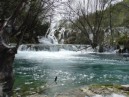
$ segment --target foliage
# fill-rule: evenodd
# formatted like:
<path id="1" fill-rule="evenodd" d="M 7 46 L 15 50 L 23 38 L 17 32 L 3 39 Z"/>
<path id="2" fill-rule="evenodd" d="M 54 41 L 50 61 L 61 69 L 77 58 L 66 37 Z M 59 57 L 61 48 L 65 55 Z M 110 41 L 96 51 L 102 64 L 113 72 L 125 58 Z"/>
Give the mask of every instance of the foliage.
<path id="1" fill-rule="evenodd" d="M 65 20 L 69 20 L 67 21 L 70 22 L 69 27 L 71 29 L 78 33 L 79 32 L 84 33 L 79 36 L 75 37 L 77 41 L 73 42 L 76 43 L 87 43 L 92 45 L 92 48 L 95 44 L 95 48 L 97 45 L 101 45 L 105 42 L 106 38 L 104 35 L 105 33 L 109 34 L 108 40 L 108 44 L 112 44 L 112 46 L 115 40 L 115 43 L 117 38 L 121 37 L 121 32 L 119 35 L 119 31 L 115 31 L 114 29 L 118 27 L 129 27 L 129 0 L 124 0 L 121 2 L 114 4 L 112 4 L 108 2 L 109 0 L 102 1 L 100 0 L 96 0 L 101 4 L 104 6 L 100 7 L 100 10 L 95 9 L 95 10 L 92 9 L 88 10 L 90 7 L 90 3 L 88 6 L 84 6 L 86 2 L 85 1 L 85 0 L 81 0 L 85 2 L 82 3 L 80 0 L 79 4 L 77 4 L 77 8 L 72 7 L 72 5 L 71 3 L 67 4 L 68 7 L 70 11 L 69 14 L 71 15 L 67 18 L 66 16 Z M 90 35 L 93 36 L 91 39 Z M 99 5 L 99 4 L 95 6 L 93 5 L 95 7 Z M 73 38 L 69 40 L 74 40 Z M 78 38 L 81 37 L 81 39 Z M 105 8 L 106 5 L 106 10 Z M 124 40 L 123 42 L 125 42 Z M 88 1 L 90 0 L 87 0 Z"/>
<path id="2" fill-rule="evenodd" d="M 121 45 L 126 45 L 129 41 L 129 37 L 126 35 L 123 36 L 117 39 L 117 43 Z"/>
<path id="3" fill-rule="evenodd" d="M 124 3 L 129 4 L 129 1 L 127 0 L 128 1 L 125 0 L 124 1 L 111 6 L 111 9 L 110 8 L 107 8 L 104 13 L 106 14 L 104 14 L 103 25 L 104 27 L 108 27 L 109 23 L 109 15 L 110 9 L 111 11 L 111 12 L 112 18 L 111 16 L 112 25 L 113 27 L 128 26 L 129 24 L 129 8 L 125 7 L 127 6 L 123 4 L 126 4 Z"/>
<path id="4" fill-rule="evenodd" d="M 10 42 L 17 42 L 21 35 L 21 32 L 23 32 L 25 33 L 23 39 L 24 41 L 22 42 L 31 43 L 37 43 L 38 41 L 37 36 L 41 36 L 45 35 L 46 32 L 50 25 L 47 18 L 50 17 L 52 8 L 54 5 L 54 1 L 40 0 L 7 0 L 1 0 L 0 3 L 0 25 L 4 25 L 2 24 L 6 22 L 4 21 L 8 21 L 13 14 L 14 16 L 10 19 L 12 20 L 9 20 L 8 24 L 11 28 L 10 34 L 9 37 Z M 17 11 L 18 7 L 18 4 L 20 4 L 20 2 L 23 2 L 21 8 L 20 6 L 19 11 Z"/>

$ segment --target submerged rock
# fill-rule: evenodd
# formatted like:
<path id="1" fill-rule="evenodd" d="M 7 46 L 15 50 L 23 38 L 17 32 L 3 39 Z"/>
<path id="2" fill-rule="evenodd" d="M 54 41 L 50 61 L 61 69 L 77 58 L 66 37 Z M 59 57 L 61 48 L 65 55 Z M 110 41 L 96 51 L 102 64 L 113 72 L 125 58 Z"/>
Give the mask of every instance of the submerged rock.
<path id="1" fill-rule="evenodd" d="M 121 85 L 121 88 L 119 88 L 125 91 L 129 91 L 129 85 Z"/>
<path id="2" fill-rule="evenodd" d="M 33 94 L 35 95 L 26 96 L 29 97 L 47 97 L 49 96 L 45 95 Z"/>
<path id="3" fill-rule="evenodd" d="M 84 88 L 81 88 L 80 90 L 85 93 L 89 96 L 92 96 L 96 94 L 91 91 L 91 89 L 90 91 L 88 87 Z"/>
<path id="4" fill-rule="evenodd" d="M 109 86 L 95 85 L 90 85 L 92 86 L 87 86 L 79 88 L 66 92 L 67 93 L 58 94 L 55 96 L 53 97 L 129 97 L 127 93 L 122 90 L 118 89 L 120 86 L 115 86 L 111 85 L 113 86 Z"/>
<path id="5" fill-rule="evenodd" d="M 111 85 L 108 86 L 104 85 L 106 86 L 102 85 L 89 85 L 91 86 L 86 86 L 78 88 L 71 90 L 66 91 L 66 92 L 61 93 L 57 93 L 52 97 L 129 97 L 129 95 L 125 91 L 120 89 L 120 87 L 125 87 L 125 88 L 127 87 L 128 89 L 129 85 L 121 85 L 123 86 L 115 85 L 117 86 Z M 38 93 L 33 95 L 27 96 L 28 97 L 50 97 L 52 96 L 42 95 L 44 94 L 40 95 Z"/>

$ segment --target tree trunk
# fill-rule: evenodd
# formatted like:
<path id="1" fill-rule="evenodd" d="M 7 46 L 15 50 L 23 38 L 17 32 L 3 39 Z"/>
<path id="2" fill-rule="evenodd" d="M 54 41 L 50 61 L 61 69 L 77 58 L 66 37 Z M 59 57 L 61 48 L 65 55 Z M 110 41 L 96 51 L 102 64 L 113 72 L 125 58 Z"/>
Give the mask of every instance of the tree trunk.
<path id="1" fill-rule="evenodd" d="M 112 23 L 112 10 L 111 12 L 112 8 L 111 10 L 112 4 L 111 5 L 112 0 L 111 0 L 110 3 L 109 16 L 110 14 L 109 19 L 109 24 L 111 37 L 110 42 L 111 45 L 113 45 L 113 36 Z"/>
<path id="2" fill-rule="evenodd" d="M 2 85 L 3 91 L 3 96 L 1 97 L 11 97 L 12 93 L 13 83 L 14 79 L 13 81 L 13 63 L 16 52 L 16 49 L 15 48 L 11 48 L 7 47 L 0 41 L 0 83 L 4 84 Z M 7 95 L 9 96 L 6 96 Z"/>
<path id="3" fill-rule="evenodd" d="M 98 36 L 95 34 L 93 34 L 93 38 L 92 47 L 93 49 L 97 47 L 98 45 Z"/>

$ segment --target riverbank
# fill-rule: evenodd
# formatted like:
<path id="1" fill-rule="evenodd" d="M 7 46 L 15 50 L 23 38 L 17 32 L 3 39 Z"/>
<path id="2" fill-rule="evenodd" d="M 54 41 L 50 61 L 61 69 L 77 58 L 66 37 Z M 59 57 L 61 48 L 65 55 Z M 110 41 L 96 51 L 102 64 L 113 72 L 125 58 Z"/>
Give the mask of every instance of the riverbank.
<path id="1" fill-rule="evenodd" d="M 67 91 L 62 93 L 54 93 L 56 94 L 52 97 L 129 97 L 129 85 L 91 85 L 89 86 L 85 86 L 70 90 Z M 35 95 L 26 96 L 29 97 L 49 97 L 49 96 L 41 94 L 40 95 L 38 94 L 33 94 Z"/>

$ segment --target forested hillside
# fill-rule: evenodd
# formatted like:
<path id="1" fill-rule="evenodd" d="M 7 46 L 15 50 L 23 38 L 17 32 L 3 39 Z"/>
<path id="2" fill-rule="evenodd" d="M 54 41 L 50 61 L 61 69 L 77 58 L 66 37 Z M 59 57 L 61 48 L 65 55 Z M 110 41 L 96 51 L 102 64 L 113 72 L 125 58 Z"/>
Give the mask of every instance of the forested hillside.
<path id="1" fill-rule="evenodd" d="M 72 29 L 69 31 L 67 30 L 63 33 L 67 33 L 61 38 L 64 38 L 64 43 L 73 44 L 89 44 L 93 46 L 94 47 L 101 45 L 106 45 L 104 44 L 112 45 L 116 45 L 123 42 L 119 41 L 124 37 L 128 37 L 129 25 L 129 0 L 125 0 L 121 2 L 116 2 L 118 3 L 113 4 L 107 0 L 103 1 L 99 1 L 99 4 L 97 5 L 92 5 L 95 9 L 91 10 L 90 7 L 90 3 L 89 6 L 85 6 L 88 5 L 80 2 L 79 1 L 78 7 L 77 9 L 71 8 L 73 7 L 69 5 L 71 4 L 67 4 L 70 11 L 73 15 L 69 16 L 69 18 L 65 18 L 64 21 L 68 21 L 64 26 L 64 28 L 68 29 Z M 56 32 L 58 33 L 61 32 L 57 30 Z M 74 16 L 78 17 L 76 19 L 72 19 L 76 17 Z M 128 38 L 126 38 L 126 41 L 128 41 Z M 62 28 L 62 23 L 60 25 Z M 97 7 L 99 9 L 96 9 Z M 61 39 L 58 40 L 61 41 Z M 82 0 L 84 1 L 86 0 Z M 56 36 L 58 36 L 57 34 Z M 89 10 L 91 11 L 88 11 Z M 66 36 L 67 35 L 69 36 Z"/>
<path id="2" fill-rule="evenodd" d="M 127 26 L 125 27 L 129 26 L 129 0 L 124 0 L 124 1 L 111 6 L 111 8 L 107 8 L 104 13 L 105 13 L 103 21 L 104 23 L 102 24 L 106 27 L 110 25 L 109 24 L 110 18 L 109 19 L 110 15 L 110 11 L 111 13 L 111 18 L 112 26 L 114 27 Z"/>

